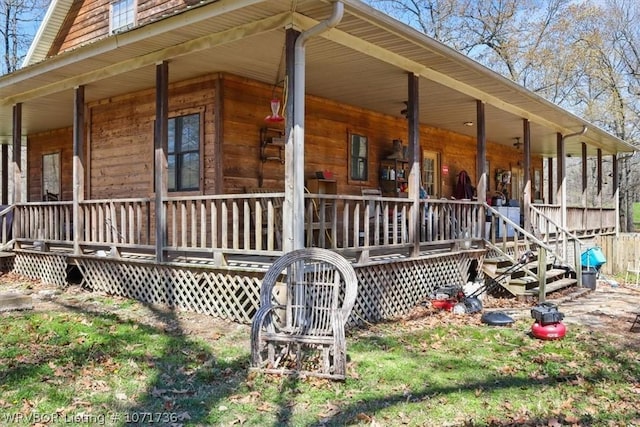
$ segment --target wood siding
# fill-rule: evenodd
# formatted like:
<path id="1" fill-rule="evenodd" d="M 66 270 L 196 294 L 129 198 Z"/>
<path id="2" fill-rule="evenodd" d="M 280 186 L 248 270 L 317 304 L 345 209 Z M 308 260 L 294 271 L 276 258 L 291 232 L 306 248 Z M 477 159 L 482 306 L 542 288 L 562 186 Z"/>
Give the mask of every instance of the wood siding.
<path id="1" fill-rule="evenodd" d="M 89 198 L 99 199 L 114 197 L 149 197 L 153 192 L 154 165 L 153 160 L 153 137 L 155 106 L 155 89 L 103 101 L 90 106 L 90 162 Z M 169 117 L 201 111 L 204 117 L 203 141 L 201 141 L 201 154 L 204 158 L 205 171 L 203 179 L 205 184 L 201 191 L 192 192 L 188 194 L 212 194 L 215 183 L 212 171 L 216 164 L 213 153 L 214 128 L 213 123 L 215 91 L 215 77 L 207 77 L 171 85 L 169 91 Z"/>
<path id="2" fill-rule="evenodd" d="M 223 105 L 221 159 L 216 159 L 215 98 L 217 74 L 171 85 L 169 99 L 170 117 L 195 110 L 204 111 L 204 139 L 202 149 L 202 191 L 184 194 L 216 194 L 218 187 L 225 193 L 243 193 L 246 188 L 257 188 L 262 174 L 262 188 L 284 190 L 284 165 L 274 160 L 262 161 L 260 150 L 260 129 L 267 125 L 263 119 L 270 113 L 269 104 L 272 93 L 272 86 L 226 74 L 221 78 Z M 379 188 L 379 162 L 393 151 L 392 139 L 401 139 L 406 142 L 406 121 L 401 118 L 387 116 L 308 95 L 305 146 L 305 179 L 313 178 L 316 171 L 330 170 L 335 174 L 338 194 L 361 195 L 361 188 Z M 86 184 L 88 200 L 121 197 L 150 197 L 153 193 L 153 125 L 155 110 L 155 89 L 139 92 L 88 104 L 89 133 L 87 155 L 88 180 Z M 440 152 L 442 165 L 447 167 L 449 172 L 441 175 L 442 196 L 450 197 L 453 193 L 458 172 L 465 169 L 476 182 L 476 139 L 444 130 L 422 126 L 420 133 L 421 148 Z M 30 171 L 29 200 L 41 200 L 40 167 L 42 154 L 62 150 L 62 189 L 64 200 L 71 200 L 72 156 L 71 128 L 30 136 L 29 151 Z M 369 180 L 362 182 L 348 180 L 348 132 L 367 135 L 369 143 Z M 491 180 L 496 169 L 509 169 L 520 162 L 522 153 L 514 148 L 488 143 L 488 156 Z M 542 168 L 542 160 L 534 157 L 531 168 Z M 222 168 L 223 183 L 219 183 L 216 178 L 218 165 Z M 493 179 L 489 188 L 496 189 Z"/>
<path id="3" fill-rule="evenodd" d="M 85 0 L 74 2 L 47 56 L 54 56 L 59 53 L 107 36 L 109 35 L 110 11 L 111 0 Z M 136 26 L 141 26 L 170 16 L 187 8 L 201 3 L 195 0 L 137 0 L 137 7 Z"/>
<path id="4" fill-rule="evenodd" d="M 330 170 L 336 175 L 338 193 L 360 195 L 362 188 L 376 188 L 380 187 L 379 174 L 380 161 L 393 152 L 393 139 L 401 139 L 407 144 L 407 124 L 404 118 L 392 117 L 341 104 L 315 96 L 307 96 L 305 130 L 305 179 L 314 178 L 316 171 Z M 265 126 L 274 127 L 265 123 L 264 117 L 270 113 L 269 106 L 272 87 L 232 76 L 226 76 L 224 80 L 224 130 L 223 153 L 224 191 L 230 193 L 240 193 L 246 188 L 259 187 L 259 174 L 263 175 L 263 188 L 284 189 L 284 166 L 277 160 L 260 161 L 260 128 Z M 465 169 L 475 183 L 478 179 L 476 172 L 476 139 L 445 130 L 422 126 L 420 132 L 420 148 L 440 152 L 442 166 L 448 167 L 448 174 L 441 174 L 442 195 L 449 198 L 454 192 L 458 173 Z M 353 182 L 348 179 L 348 136 L 350 132 L 367 136 L 369 144 L 369 180 L 361 182 Z M 513 148 L 489 142 L 487 146 L 487 159 L 490 164 L 489 174 L 491 194 L 495 189 L 494 174 L 497 169 L 510 170 L 512 166 L 522 164 L 522 152 Z M 532 168 L 542 169 L 542 159 L 536 156 L 532 160 Z"/>

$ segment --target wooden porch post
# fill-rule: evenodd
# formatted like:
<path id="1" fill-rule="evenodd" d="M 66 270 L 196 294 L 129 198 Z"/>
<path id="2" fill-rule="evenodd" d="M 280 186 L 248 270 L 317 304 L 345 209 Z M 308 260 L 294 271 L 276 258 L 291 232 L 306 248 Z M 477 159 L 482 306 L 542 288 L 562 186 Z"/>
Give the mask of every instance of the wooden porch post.
<path id="1" fill-rule="evenodd" d="M 582 190 L 581 203 L 582 207 L 587 207 L 587 186 L 588 176 L 587 178 L 588 173 L 587 145 L 583 142 L 581 145 L 581 157 L 582 169 L 581 167 L 582 175 Z"/>
<path id="2" fill-rule="evenodd" d="M 599 228 L 602 229 L 602 216 L 603 196 L 602 192 L 603 182 L 603 170 L 602 166 L 603 164 L 602 153 L 602 149 L 597 149 L 597 193 L 598 207 L 600 210 L 600 221 Z"/>
<path id="3" fill-rule="evenodd" d="M 84 86 L 75 87 L 74 98 L 73 141 L 73 219 L 73 246 L 75 255 L 79 255 L 81 251 L 79 243 L 80 237 L 84 235 L 84 217 L 81 213 L 80 206 L 80 202 L 84 201 L 84 156 L 83 151 L 85 139 L 85 123 Z"/>
<path id="4" fill-rule="evenodd" d="M 619 185 L 618 169 L 618 165 L 617 158 L 616 154 L 612 154 L 612 187 L 612 195 L 614 199 L 615 211 L 616 218 L 619 219 L 620 217 Z M 615 230 L 616 236 L 620 233 L 620 221 L 616 220 L 615 226 Z"/>
<path id="5" fill-rule="evenodd" d="M 548 156 L 547 161 L 548 183 L 547 194 L 548 192 L 548 200 L 545 202 L 549 204 L 554 204 L 554 192 L 553 179 L 554 175 L 553 164 L 553 158 Z"/>
<path id="6" fill-rule="evenodd" d="M 293 160 L 294 156 L 293 129 L 294 107 L 294 101 L 293 96 L 288 96 L 284 107 L 285 111 L 285 142 L 285 171 L 284 188 L 285 194 L 282 213 L 282 249 L 284 253 L 290 252 L 293 248 L 293 199 L 294 195 L 293 190 L 292 178 L 295 172 Z M 300 32 L 293 29 L 287 29 L 285 41 L 285 63 L 287 79 L 287 92 L 293 95 L 295 88 L 296 77 L 295 68 L 295 42 Z"/>
<path id="7" fill-rule="evenodd" d="M 8 205 L 8 176 L 9 178 L 8 169 L 8 144 L 2 144 L 1 152 L 2 160 L 1 159 L 2 175 L 1 199 L 0 203 L 4 205 Z"/>
<path id="8" fill-rule="evenodd" d="M 305 84 L 306 64 L 306 43 L 312 38 L 318 36 L 336 26 L 341 21 L 344 14 L 344 3 L 336 1 L 332 3 L 332 13 L 328 18 L 307 29 L 295 38 L 294 49 L 294 68 L 295 80 L 292 93 L 294 105 L 293 111 L 292 136 L 291 140 L 286 145 L 293 145 L 293 156 L 285 157 L 285 202 L 283 209 L 291 209 L 292 221 L 292 233 L 290 242 L 283 242 L 283 249 L 287 243 L 293 250 L 305 247 L 305 241 L 304 171 L 305 161 L 305 102 L 306 88 Z M 290 170 L 286 165 L 288 163 L 293 163 Z M 289 154 L 290 150 L 286 150 L 285 155 Z M 289 185 L 293 189 L 288 189 Z"/>
<path id="9" fill-rule="evenodd" d="M 484 102 L 480 100 L 476 100 L 477 128 L 477 163 L 476 167 L 478 180 L 477 185 L 477 198 L 478 202 L 485 203 L 487 200 L 487 184 L 488 180 L 486 168 L 486 129 L 485 106 Z M 489 238 L 485 234 L 485 210 L 483 204 L 479 209 L 477 221 L 480 228 L 475 237 Z"/>
<path id="10" fill-rule="evenodd" d="M 13 151 L 12 155 L 13 177 L 14 180 L 13 187 L 14 194 L 13 203 L 19 203 L 23 202 L 22 191 L 22 177 L 21 158 L 22 151 L 21 147 L 22 131 L 22 103 L 18 103 L 13 106 Z"/>
<path id="11" fill-rule="evenodd" d="M 531 140 L 530 123 L 528 119 L 523 119 L 523 156 L 524 180 L 523 203 L 523 216 L 524 222 L 523 226 L 526 231 L 531 231 L 531 211 L 530 213 L 532 199 L 531 184 Z"/>
<path id="12" fill-rule="evenodd" d="M 582 220 L 582 224 L 585 225 L 587 224 L 588 213 L 587 206 L 587 189 L 588 173 L 587 169 L 588 165 L 587 152 L 587 146 L 585 142 L 581 142 L 581 161 L 582 169 L 581 167 L 582 176 L 581 180 L 582 182 L 581 205 L 583 209 Z"/>
<path id="13" fill-rule="evenodd" d="M 164 61 L 156 65 L 156 107 L 154 141 L 154 161 L 155 171 L 154 175 L 155 205 L 155 224 L 156 262 L 163 262 L 165 258 L 164 247 L 166 236 L 166 214 L 163 203 L 164 198 L 167 196 L 167 172 L 168 162 L 167 158 L 168 134 L 168 62 Z"/>
<path id="14" fill-rule="evenodd" d="M 413 242 L 412 256 L 417 256 L 420 251 L 420 238 L 421 222 L 423 219 L 420 208 L 420 187 L 421 183 L 420 176 L 420 153 L 419 130 L 419 77 L 413 73 L 408 73 L 408 112 L 407 116 L 408 122 L 408 141 L 410 161 L 409 184 L 409 197 L 413 202 L 412 218 L 410 218 L 410 223 L 414 226 L 409 228 L 409 241 Z"/>
<path id="15" fill-rule="evenodd" d="M 560 205 L 560 225 L 566 229 L 567 214 L 566 197 L 566 162 L 565 158 L 566 154 L 566 150 L 562 135 L 557 133 L 557 191 L 557 199 Z"/>

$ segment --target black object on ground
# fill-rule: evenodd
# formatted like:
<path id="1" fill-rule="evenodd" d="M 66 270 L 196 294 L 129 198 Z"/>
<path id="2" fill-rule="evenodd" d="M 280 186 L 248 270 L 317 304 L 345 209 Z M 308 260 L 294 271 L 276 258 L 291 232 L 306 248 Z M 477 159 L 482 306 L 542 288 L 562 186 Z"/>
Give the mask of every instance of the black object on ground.
<path id="1" fill-rule="evenodd" d="M 481 322 L 493 326 L 506 326 L 510 325 L 514 323 L 514 319 L 505 313 L 500 311 L 496 311 L 492 312 L 488 312 L 483 314 L 481 318 Z"/>

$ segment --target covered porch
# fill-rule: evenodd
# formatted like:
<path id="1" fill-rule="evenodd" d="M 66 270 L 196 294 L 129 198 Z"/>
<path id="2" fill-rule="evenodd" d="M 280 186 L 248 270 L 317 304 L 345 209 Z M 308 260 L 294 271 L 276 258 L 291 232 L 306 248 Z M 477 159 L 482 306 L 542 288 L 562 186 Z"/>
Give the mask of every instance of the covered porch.
<path id="1" fill-rule="evenodd" d="M 404 311 L 439 285 L 466 282 L 490 252 L 516 260 L 520 251 L 539 247 L 579 273 L 575 247 L 581 237 L 617 231 L 617 207 L 607 208 L 567 207 L 564 159 L 568 154 L 591 157 L 613 156 L 631 146 L 596 127 L 580 133 L 589 124 L 428 38 L 358 2 L 302 2 L 293 12 L 288 1 L 208 3 L 155 23 L 79 47 L 0 79 L 0 128 L 11 137 L 12 193 L 3 185 L 3 244 L 16 254 L 16 271 L 64 285 L 70 265 L 77 267 L 88 286 L 151 301 L 186 306 L 247 322 L 256 306 L 261 272 L 272 257 L 302 246 L 319 246 L 337 250 L 356 264 L 362 284 L 360 317 L 374 320 Z M 170 117 L 192 113 L 200 116 L 197 188 L 169 191 L 168 146 Z M 365 189 L 382 189 L 380 170 L 392 140 L 399 136 L 407 142 L 406 184 L 397 195 L 365 194 Z M 520 171 L 509 190 L 523 217 L 509 217 L 490 203 L 498 170 Z M 285 94 L 276 155 L 265 154 L 261 135 L 270 98 Z M 61 152 L 58 201 L 41 201 L 47 196 L 40 159 L 57 150 Z M 308 189 L 314 171 L 335 170 L 340 178 L 333 193 Z M 453 200 L 453 176 L 468 170 L 476 191 L 474 198 Z M 543 159 L 558 159 L 547 197 L 540 180 L 531 179 L 534 172 L 541 173 Z M 359 169 L 350 151 L 354 134 L 368 149 Z M 33 159 L 23 171 L 22 149 L 25 138 Z M 420 198 L 420 186 L 429 186 L 429 199 Z M 9 181 L 9 168 L 2 167 L 2 183 Z M 533 182 L 544 203 L 535 204 Z M 523 140 L 522 151 L 513 147 L 515 137 Z M 131 145 L 139 151 L 117 157 Z M 434 159 L 431 169 L 424 167 L 426 158 Z M 3 161 L 8 164 L 8 150 L 2 149 Z"/>

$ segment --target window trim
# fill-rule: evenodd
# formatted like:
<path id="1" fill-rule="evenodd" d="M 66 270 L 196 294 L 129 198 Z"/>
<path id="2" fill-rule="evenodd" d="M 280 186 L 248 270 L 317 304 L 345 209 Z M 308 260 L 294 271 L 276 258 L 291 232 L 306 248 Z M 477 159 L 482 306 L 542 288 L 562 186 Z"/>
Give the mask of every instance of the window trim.
<path id="1" fill-rule="evenodd" d="M 174 197 L 178 197 L 184 195 L 200 195 L 204 194 L 204 164 L 205 129 L 204 128 L 206 120 L 205 121 L 206 108 L 204 105 L 199 107 L 195 107 L 171 111 L 168 115 L 168 120 L 178 117 L 194 114 L 200 114 L 200 141 L 198 153 L 199 155 L 199 188 L 192 190 L 168 190 L 168 164 L 167 167 L 167 193 Z M 155 175 L 155 160 L 153 170 L 151 177 L 152 187 L 156 192 L 154 179 Z M 155 119 L 152 122 L 153 129 L 152 134 L 155 134 Z M 166 148 L 167 162 L 168 160 L 168 145 Z M 152 159 L 155 159 L 155 154 L 152 154 Z M 151 148 L 155 151 L 155 148 Z"/>
<path id="2" fill-rule="evenodd" d="M 350 130 L 347 131 L 347 152 L 348 174 L 347 181 L 349 184 L 366 185 L 370 183 L 371 177 L 371 170 L 370 159 L 371 161 L 370 139 L 365 132 L 361 132 Z M 366 156 L 365 160 L 366 168 L 364 179 L 357 179 L 353 177 L 354 170 L 353 169 L 352 146 L 353 138 L 357 136 L 363 138 L 366 140 Z"/>
<path id="3" fill-rule="evenodd" d="M 441 154 L 439 151 L 423 149 L 422 152 L 421 169 L 421 184 L 427 192 L 428 196 L 434 198 L 440 198 L 442 193 L 441 178 Z M 426 165 L 426 160 L 432 160 L 434 169 L 430 171 L 433 175 L 433 189 L 429 188 L 426 177 L 427 170 L 425 169 Z"/>

